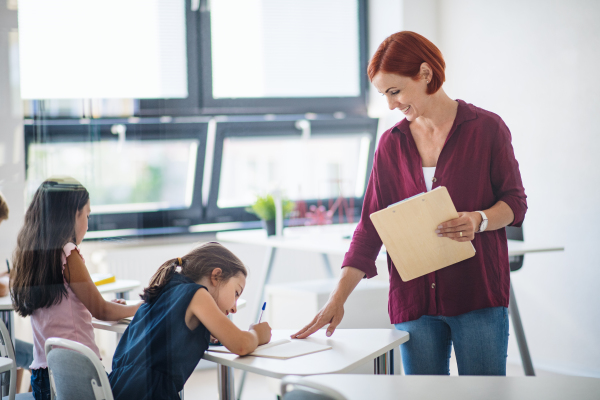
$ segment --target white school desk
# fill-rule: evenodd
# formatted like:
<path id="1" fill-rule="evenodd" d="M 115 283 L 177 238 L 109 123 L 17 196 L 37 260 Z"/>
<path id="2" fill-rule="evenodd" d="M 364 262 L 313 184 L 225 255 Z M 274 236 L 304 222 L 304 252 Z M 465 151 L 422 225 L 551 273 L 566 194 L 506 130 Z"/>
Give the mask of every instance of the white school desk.
<path id="1" fill-rule="evenodd" d="M 392 350 L 409 339 L 409 333 L 392 329 L 337 329 L 331 337 L 325 337 L 326 330 L 320 330 L 305 340 L 332 346 L 332 349 L 285 360 L 221 353 L 207 351 L 203 358 L 218 364 L 219 386 L 220 400 L 228 400 L 233 399 L 233 388 L 232 369 L 235 368 L 275 378 L 282 378 L 287 375 L 297 375 L 304 376 L 309 375 L 343 373 L 351 371 L 371 360 L 375 360 L 376 365 Z M 290 330 L 272 330 L 272 341 L 290 337 L 295 331 Z M 391 364 L 394 360 L 384 360 Z M 382 368 L 379 373 L 385 373 Z"/>
<path id="2" fill-rule="evenodd" d="M 358 224 L 335 224 L 329 225 L 298 227 L 290 227 L 283 230 L 283 237 L 267 237 L 265 229 L 221 232 L 216 235 L 218 241 L 265 246 L 267 250 L 260 297 L 264 300 L 264 287 L 269 283 L 276 252 L 280 248 L 321 253 L 326 271 L 330 278 L 334 277 L 332 268 L 329 262 L 328 254 L 343 255 L 348 251 L 353 233 Z M 514 292 L 511 284 L 510 293 L 509 310 L 522 361 L 526 375 L 534 375 L 534 372 Z M 565 247 L 521 241 L 508 240 L 508 256 L 521 256 L 531 253 L 558 251 L 563 251 Z M 376 260 L 380 261 L 387 260 L 387 255 L 383 247 Z M 241 387 L 243 389 L 243 379 Z"/>
<path id="3" fill-rule="evenodd" d="M 335 390 L 341 394 L 348 400 L 376 399 L 381 400 L 392 399 L 415 400 L 482 400 L 561 400 L 568 399 L 587 400 L 598 399 L 600 395 L 600 379 L 594 378 L 567 376 L 525 377 L 470 376 L 453 377 L 445 376 L 411 376 L 353 375 L 326 375 L 305 377 L 298 380 L 299 384 L 303 383 L 321 385 Z"/>

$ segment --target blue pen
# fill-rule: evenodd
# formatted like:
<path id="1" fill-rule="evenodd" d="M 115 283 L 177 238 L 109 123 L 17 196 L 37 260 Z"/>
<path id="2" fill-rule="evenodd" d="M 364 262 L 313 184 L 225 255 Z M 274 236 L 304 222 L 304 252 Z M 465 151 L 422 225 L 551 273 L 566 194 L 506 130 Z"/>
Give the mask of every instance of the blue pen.
<path id="1" fill-rule="evenodd" d="M 262 316 L 266 307 L 266 301 L 265 301 L 262 307 L 262 310 L 259 317 L 257 324 L 261 322 Z"/>

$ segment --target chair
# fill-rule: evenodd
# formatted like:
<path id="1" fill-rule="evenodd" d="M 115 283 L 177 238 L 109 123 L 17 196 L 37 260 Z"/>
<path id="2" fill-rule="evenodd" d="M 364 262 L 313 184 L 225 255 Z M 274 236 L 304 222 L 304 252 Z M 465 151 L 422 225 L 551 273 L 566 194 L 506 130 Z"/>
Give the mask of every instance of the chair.
<path id="1" fill-rule="evenodd" d="M 0 373 L 9 372 L 10 374 L 9 391 L 8 400 L 15 400 L 16 390 L 16 361 L 15 354 L 11 339 L 7 328 L 3 321 L 0 320 L 0 341 L 1 339 L 0 348 Z"/>
<path id="2" fill-rule="evenodd" d="M 283 378 L 281 382 L 281 394 L 282 400 L 347 400 L 345 396 L 344 396 L 336 390 L 327 386 L 307 380 L 302 377 L 290 375 Z M 287 390 L 292 387 L 291 391 Z"/>
<path id="3" fill-rule="evenodd" d="M 506 226 L 506 231 L 507 239 L 511 240 L 524 241 L 523 231 L 523 227 Z M 524 256 L 523 255 L 519 256 L 513 256 L 509 257 L 510 272 L 513 272 L 518 270 L 523 266 Z"/>
<path id="4" fill-rule="evenodd" d="M 45 344 L 45 350 L 49 371 L 51 386 L 51 398 L 61 400 L 114 400 L 108 378 L 103 366 L 95 353 L 85 345 L 70 340 L 58 338 L 48 338 Z"/>

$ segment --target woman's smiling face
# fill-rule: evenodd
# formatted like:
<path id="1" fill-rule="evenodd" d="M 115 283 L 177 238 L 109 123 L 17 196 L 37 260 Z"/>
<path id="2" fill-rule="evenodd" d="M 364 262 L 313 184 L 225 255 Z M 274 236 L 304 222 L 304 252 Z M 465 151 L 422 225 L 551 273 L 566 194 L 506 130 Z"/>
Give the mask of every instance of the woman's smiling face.
<path id="1" fill-rule="evenodd" d="M 405 115 L 407 120 L 412 122 L 426 111 L 431 96 L 426 93 L 427 87 L 427 75 L 420 75 L 417 80 L 396 74 L 383 72 L 379 72 L 373 78 L 372 82 L 379 92 L 386 96 L 390 110 L 398 109 Z"/>

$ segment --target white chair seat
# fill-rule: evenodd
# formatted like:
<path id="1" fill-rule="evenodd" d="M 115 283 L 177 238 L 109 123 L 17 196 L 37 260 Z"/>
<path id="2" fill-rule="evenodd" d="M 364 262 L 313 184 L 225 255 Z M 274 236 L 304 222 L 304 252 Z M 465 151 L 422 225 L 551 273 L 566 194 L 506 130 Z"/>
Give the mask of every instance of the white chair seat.
<path id="1" fill-rule="evenodd" d="M 0 357 L 0 372 L 5 372 L 10 370 L 13 363 L 13 360 L 9 358 L 5 357 Z"/>

